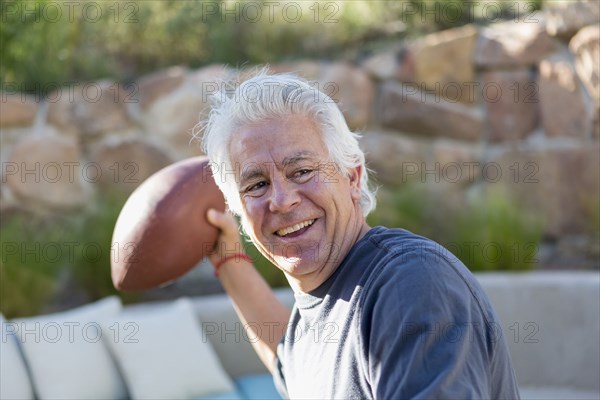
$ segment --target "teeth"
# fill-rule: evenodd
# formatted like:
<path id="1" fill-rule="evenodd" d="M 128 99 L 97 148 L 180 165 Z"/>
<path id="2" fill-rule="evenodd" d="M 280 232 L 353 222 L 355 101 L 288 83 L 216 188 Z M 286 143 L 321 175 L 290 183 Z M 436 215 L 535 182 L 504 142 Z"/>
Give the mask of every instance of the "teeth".
<path id="1" fill-rule="evenodd" d="M 284 236 L 297 231 L 307 226 L 309 226 L 313 224 L 315 220 L 315 219 L 306 221 L 293 225 L 293 226 L 281 229 L 276 232 L 278 236 Z"/>

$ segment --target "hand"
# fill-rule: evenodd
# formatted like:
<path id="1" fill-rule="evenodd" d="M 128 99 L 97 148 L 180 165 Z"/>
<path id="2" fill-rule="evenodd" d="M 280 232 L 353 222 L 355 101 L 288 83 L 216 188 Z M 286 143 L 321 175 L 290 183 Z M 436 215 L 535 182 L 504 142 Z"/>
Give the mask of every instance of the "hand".
<path id="1" fill-rule="evenodd" d="M 223 212 L 213 209 L 209 209 L 207 212 L 207 216 L 208 222 L 219 229 L 220 231 L 216 246 L 213 252 L 208 257 L 213 265 L 217 265 L 221 260 L 229 255 L 236 253 L 240 253 L 245 254 L 239 232 L 239 227 L 236 220 L 233 215 L 227 212 Z"/>

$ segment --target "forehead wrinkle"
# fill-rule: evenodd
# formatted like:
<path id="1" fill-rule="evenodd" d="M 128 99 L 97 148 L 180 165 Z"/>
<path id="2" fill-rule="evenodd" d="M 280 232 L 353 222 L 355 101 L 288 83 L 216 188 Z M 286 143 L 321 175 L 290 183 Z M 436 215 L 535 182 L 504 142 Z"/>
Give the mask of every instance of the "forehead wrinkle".
<path id="1" fill-rule="evenodd" d="M 240 176 L 241 183 L 242 182 L 243 182 L 253 179 L 257 177 L 263 176 L 263 172 L 260 169 L 253 165 L 253 166 L 246 168 L 244 168 Z"/>
<path id="2" fill-rule="evenodd" d="M 292 165 L 308 159 L 313 159 L 318 156 L 313 152 L 304 150 L 297 152 L 291 156 L 286 157 L 279 163 L 278 167 L 282 169 L 290 165 Z M 263 176 L 265 172 L 260 168 L 262 167 L 266 168 L 269 165 L 260 165 L 260 166 L 255 163 L 249 163 L 251 164 L 243 169 L 240 175 L 240 178 L 242 182 Z"/>
<path id="3" fill-rule="evenodd" d="M 285 167 L 289 165 L 294 164 L 307 159 L 312 159 L 317 158 L 317 154 L 313 152 L 309 151 L 300 151 L 289 157 L 284 158 L 281 163 L 282 167 Z"/>

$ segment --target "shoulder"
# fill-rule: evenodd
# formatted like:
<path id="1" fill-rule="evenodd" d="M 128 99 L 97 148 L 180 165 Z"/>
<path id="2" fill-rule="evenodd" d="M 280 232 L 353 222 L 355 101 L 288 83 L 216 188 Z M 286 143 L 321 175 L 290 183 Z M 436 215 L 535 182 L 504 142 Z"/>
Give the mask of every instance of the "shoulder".
<path id="1" fill-rule="evenodd" d="M 397 284 L 411 285 L 419 281 L 434 283 L 438 282 L 443 277 L 451 280 L 470 281 L 472 276 L 464 264 L 447 249 L 433 240 L 415 234 L 406 230 L 397 228 L 393 229 L 376 227 L 368 237 L 369 244 L 377 255 L 372 259 L 377 262 L 372 267 L 370 279 L 370 284 L 381 283 L 398 280 Z"/>
<path id="2" fill-rule="evenodd" d="M 447 249 L 431 240 L 402 229 L 392 229 L 377 227 L 368 238 L 370 246 L 374 248 L 378 254 L 374 259 L 369 276 L 364 286 L 362 304 L 366 307 L 382 306 L 407 311 L 406 315 L 422 308 L 431 309 L 452 305 L 455 310 L 474 307 L 480 310 L 484 319 L 494 320 L 489 302 L 477 280 L 464 264 Z"/>
<path id="3" fill-rule="evenodd" d="M 494 329 L 496 319 L 490 303 L 476 279 L 460 261 L 447 250 L 433 241 L 400 229 L 379 228 L 366 238 L 376 255 L 361 293 L 356 321 L 363 368 L 373 385 L 378 398 L 483 398 L 491 393 L 492 362 L 510 366 L 505 346 Z"/>

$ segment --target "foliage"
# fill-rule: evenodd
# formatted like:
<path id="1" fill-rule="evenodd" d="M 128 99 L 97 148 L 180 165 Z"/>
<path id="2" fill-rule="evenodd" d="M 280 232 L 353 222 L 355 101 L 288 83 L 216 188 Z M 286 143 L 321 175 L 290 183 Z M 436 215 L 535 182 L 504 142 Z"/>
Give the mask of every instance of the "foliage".
<path id="1" fill-rule="evenodd" d="M 411 184 L 406 184 L 402 188 L 394 190 L 379 190 L 378 197 L 378 208 L 366 219 L 371 226 L 381 225 L 389 227 L 401 227 L 412 232 L 429 237 L 433 232 L 430 231 L 431 225 L 427 223 L 430 219 L 427 214 L 431 206 L 430 201 L 432 197 L 429 194 L 425 185 Z"/>
<path id="2" fill-rule="evenodd" d="M 474 271 L 505 270 L 525 270 L 533 268 L 536 262 L 536 255 L 542 235 L 541 221 L 521 208 L 503 192 L 495 191 L 483 194 L 471 201 L 451 201 L 448 194 L 442 195 L 436 194 L 426 185 L 412 182 L 381 197 L 379 208 L 367 219 L 371 225 L 384 225 L 390 227 L 400 227 L 435 240 L 450 250 L 469 268 Z"/>
<path id="3" fill-rule="evenodd" d="M 508 20 L 526 20 L 533 12 L 542 9 L 543 0 L 532 0 L 500 1 L 486 0 L 481 1 L 463 0 L 409 0 L 394 3 L 392 13 L 399 16 L 406 22 L 412 36 L 461 26 L 471 23 L 482 25 Z"/>
<path id="4" fill-rule="evenodd" d="M 234 66 L 249 63 L 266 63 L 309 55 L 331 56 L 338 54 L 364 35 L 379 21 L 388 19 L 380 2 L 372 5 L 364 1 L 342 3 L 328 2 L 290 2 L 293 8 L 284 2 L 229 1 L 209 2 L 200 0 L 162 1 L 94 2 L 87 0 L 70 4 L 43 0 L 30 0 L 19 2 L 4 2 L 0 31 L 1 57 L 3 62 L 0 78 L 3 86 L 13 90 L 15 86 L 24 91 L 44 92 L 67 83 L 105 78 L 128 81 L 156 69 L 179 64 L 196 67 L 213 63 L 224 63 Z"/>
<path id="5" fill-rule="evenodd" d="M 97 200 L 92 208 L 75 217 L 69 224 L 72 237 L 81 250 L 76 252 L 69 267 L 73 277 L 77 283 L 86 293 L 92 301 L 114 294 L 122 296 L 127 296 L 116 291 L 112 283 L 110 272 L 111 264 L 111 258 L 118 256 L 112 246 L 112 234 L 120 211 L 126 200 L 123 195 L 115 193 L 105 193 Z"/>
<path id="6" fill-rule="evenodd" d="M 600 198 L 594 197 L 583 203 L 583 208 L 587 217 L 588 224 L 588 228 L 589 232 L 599 238 L 600 238 Z"/>
<path id="7" fill-rule="evenodd" d="M 0 243 L 1 253 L 0 274 L 1 278 L 0 287 L 0 311 L 8 318 L 18 315 L 32 315 L 39 311 L 54 292 L 59 271 L 55 264 L 46 262 L 49 258 L 54 259 L 62 230 L 55 225 L 46 223 L 26 224 L 27 217 L 19 217 L 9 218 L 3 217 L 3 223 L 0 229 Z M 41 249 L 45 249 L 46 255 L 44 256 Z"/>
<path id="8" fill-rule="evenodd" d="M 242 0 L 204 1 L 200 0 L 101 2 L 86 0 L 75 2 L 57 2 L 48 0 L 0 1 L 0 86 L 2 90 L 44 94 L 60 86 L 106 78 L 128 82 L 157 69 L 178 64 L 194 68 L 214 63 L 224 63 L 236 67 L 244 64 L 271 63 L 308 57 L 327 59 L 347 57 L 357 48 L 369 49 L 408 37 L 471 23 L 484 24 L 514 17 L 515 8 L 524 14 L 542 6 L 541 0 L 502 3 L 499 10 L 485 8 L 487 1 L 471 2 L 466 0 L 346 1 L 275 2 Z M 111 235 L 113 226 L 124 199 L 107 195 L 98 205 L 77 216 L 39 219 L 21 215 L 3 220 L 0 229 L 2 256 L 0 267 L 1 287 L 0 309 L 7 317 L 38 313 L 57 288 L 65 274 L 74 278 L 92 300 L 115 292 L 110 279 Z M 400 226 L 450 245 L 455 241 L 464 244 L 456 250 L 471 269 L 509 269 L 530 267 L 521 256 L 515 258 L 511 243 L 538 243 L 539 231 L 535 223 L 528 224 L 528 218 L 507 200 L 500 197 L 461 208 L 449 207 L 420 187 L 407 186 L 381 201 L 382 207 L 369 219 L 372 225 Z M 260 254 L 252 244 L 246 247 L 260 272 L 272 286 L 288 285 L 285 276 Z M 498 242 L 502 252 L 496 264 L 480 257 L 464 257 L 471 252 L 463 245 L 474 241 Z M 294 8 L 284 8 L 290 4 L 300 7 L 301 17 L 295 20 Z M 66 243 L 78 244 L 70 250 Z"/>
<path id="9" fill-rule="evenodd" d="M 45 311 L 44 307 L 52 300 L 59 290 L 64 290 L 65 280 L 70 280 L 78 290 L 82 290 L 88 301 L 93 301 L 111 295 L 118 295 L 125 303 L 139 301 L 140 294 L 118 292 L 113 286 L 110 273 L 111 257 L 118 256 L 111 247 L 112 233 L 120 211 L 126 200 L 122 193 L 105 193 L 89 208 L 68 217 L 57 215 L 43 217 L 20 214 L 3 217 L 0 233 L 0 245 L 2 249 L 0 311 L 8 318 L 38 314 Z M 243 247 L 252 258 L 257 269 L 272 287 L 288 286 L 287 281 L 283 273 L 262 256 L 252 243 L 246 240 Z"/>
<path id="10" fill-rule="evenodd" d="M 502 193 L 495 193 L 487 196 L 471 205 L 467 210 L 457 214 L 455 236 L 441 242 L 451 250 L 456 249 L 457 255 L 471 270 L 524 270 L 531 269 L 538 260 L 537 255 L 542 234 L 542 226 L 541 221 L 518 206 Z"/>
<path id="11" fill-rule="evenodd" d="M 120 293 L 113 287 L 110 274 L 110 261 L 112 256 L 111 239 L 113 228 L 124 200 L 120 195 L 110 194 L 98 200 L 95 206 L 73 216 L 48 216 L 44 217 L 19 214 L 5 218 L 0 229 L 0 239 L 2 251 L 2 293 L 0 305 L 2 313 L 9 317 L 41 313 L 45 306 L 66 279 L 72 279 L 78 287 L 82 289 L 90 302 L 111 295 L 120 295 L 125 302 L 135 299 L 135 295 Z"/>
<path id="12" fill-rule="evenodd" d="M 25 0 L 1 2 L 2 22 L 0 26 L 0 84 L 5 90 L 31 92 L 43 94 L 59 86 L 107 78 L 119 81 L 131 81 L 146 73 L 172 65 L 186 65 L 193 68 L 214 63 L 224 63 L 235 67 L 246 64 L 261 64 L 308 57 L 317 58 L 337 58 L 359 47 L 368 47 L 368 43 L 387 42 L 468 23 L 487 23 L 515 16 L 514 10 L 527 10 L 540 7 L 541 1 L 519 1 L 502 3 L 502 8 L 485 8 L 486 2 L 425 0 L 395 1 L 325 1 L 277 2 L 242 0 L 205 1 L 201 0 L 101 2 L 86 0 L 78 2 L 57 2 L 49 0 Z"/>

